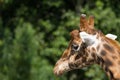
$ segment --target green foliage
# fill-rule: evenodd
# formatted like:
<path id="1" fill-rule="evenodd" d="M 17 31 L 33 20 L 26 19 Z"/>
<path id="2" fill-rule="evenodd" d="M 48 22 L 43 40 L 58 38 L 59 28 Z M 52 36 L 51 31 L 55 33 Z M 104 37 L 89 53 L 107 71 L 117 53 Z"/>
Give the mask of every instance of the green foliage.
<path id="1" fill-rule="evenodd" d="M 120 40 L 120 33 L 119 35 L 120 29 L 119 30 L 120 22 L 120 16 L 119 12 L 120 6 L 119 4 L 120 2 L 117 0 L 112 1 L 108 0 L 56 0 L 23 0 L 0 0 L 0 9 L 2 13 L 1 12 L 0 19 L 0 72 L 0 80 L 107 80 L 106 76 L 102 70 L 98 65 L 94 65 L 83 69 L 71 71 L 67 73 L 60 77 L 55 76 L 53 73 L 53 68 L 55 63 L 60 57 L 65 48 L 68 46 L 68 42 L 70 38 L 69 33 L 71 31 L 74 29 L 79 29 L 79 17 L 81 13 L 86 13 L 87 15 L 91 15 L 91 14 L 95 16 L 95 25 L 97 29 L 99 29 L 106 34 L 107 33 L 112 33 L 117 35 L 118 37 L 119 42 Z"/>

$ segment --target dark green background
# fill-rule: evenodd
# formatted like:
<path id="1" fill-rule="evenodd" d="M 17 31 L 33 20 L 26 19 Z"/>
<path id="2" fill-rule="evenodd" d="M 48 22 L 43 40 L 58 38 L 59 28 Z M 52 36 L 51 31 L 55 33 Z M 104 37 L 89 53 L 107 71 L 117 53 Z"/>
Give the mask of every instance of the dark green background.
<path id="1" fill-rule="evenodd" d="M 53 73 L 53 69 L 55 62 L 59 59 L 62 54 L 62 53 L 67 46 L 70 39 L 69 32 L 73 30 L 74 29 L 79 29 L 79 24 L 80 14 L 84 13 L 88 16 L 92 14 L 93 15 L 95 16 L 95 27 L 105 33 L 109 33 L 116 34 L 118 37 L 119 42 L 120 40 L 120 1 L 118 0 L 0 0 L 0 80 L 107 80 L 106 76 L 102 70 L 98 65 L 89 66 L 89 67 L 78 70 L 71 71 L 67 73 L 60 77 L 55 76 Z"/>

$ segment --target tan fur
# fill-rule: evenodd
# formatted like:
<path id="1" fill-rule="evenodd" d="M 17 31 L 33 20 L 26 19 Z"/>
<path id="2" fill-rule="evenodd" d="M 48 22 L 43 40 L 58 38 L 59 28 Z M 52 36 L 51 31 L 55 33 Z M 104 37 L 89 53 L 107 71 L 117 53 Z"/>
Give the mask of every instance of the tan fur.
<path id="1" fill-rule="evenodd" d="M 110 80 L 120 80 L 120 44 L 116 41 L 106 37 L 105 36 L 102 32 L 99 31 L 94 28 L 94 17 L 92 16 L 91 15 L 87 21 L 86 16 L 87 15 L 81 15 L 80 20 L 80 30 L 74 30 L 70 33 L 71 37 L 71 39 L 67 48 L 63 53 L 62 57 L 58 60 L 54 68 L 54 72 L 56 75 L 60 75 L 64 73 L 65 72 L 75 69 L 78 69 L 95 63 L 100 65 L 106 72 L 106 73 L 110 78 Z M 97 44 L 97 46 L 91 46 L 87 47 L 85 43 L 83 43 L 81 37 L 79 36 L 79 32 L 80 32 L 83 31 L 89 34 L 93 35 L 97 35 L 97 39 L 102 43 Z M 77 47 L 73 45 L 79 45 L 77 46 L 81 48 L 77 51 L 72 48 L 77 48 Z"/>
<path id="2" fill-rule="evenodd" d="M 119 51 L 120 51 L 120 43 L 118 41 L 110 39 L 110 38 L 105 37 L 105 40 L 109 42 L 107 43 L 109 43 L 113 46 L 114 46 L 115 49 Z"/>

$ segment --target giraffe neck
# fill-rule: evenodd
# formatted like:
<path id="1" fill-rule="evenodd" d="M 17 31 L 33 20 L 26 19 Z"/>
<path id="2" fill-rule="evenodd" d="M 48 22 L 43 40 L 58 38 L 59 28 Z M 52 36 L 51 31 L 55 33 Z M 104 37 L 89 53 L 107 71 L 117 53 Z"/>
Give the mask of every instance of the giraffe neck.
<path id="1" fill-rule="evenodd" d="M 80 35 L 82 39 L 82 41 L 86 43 L 87 45 L 87 47 L 89 55 L 88 59 L 90 59 L 91 56 L 94 58 L 95 62 L 101 66 L 105 71 L 107 73 L 111 80 L 120 80 L 120 53 L 119 49 L 120 51 L 120 46 L 118 46 L 118 44 L 113 40 L 104 36 L 101 32 L 96 33 L 95 35 L 89 34 L 85 32 L 80 32 Z"/>
<path id="2" fill-rule="evenodd" d="M 119 56 L 120 58 L 119 54 L 120 55 L 115 49 L 114 51 L 114 46 L 110 44 L 109 44 L 106 42 L 99 44 L 91 48 L 91 50 L 94 55 L 96 63 L 101 66 L 108 76 L 109 76 L 110 80 L 120 80 L 120 60 Z"/>

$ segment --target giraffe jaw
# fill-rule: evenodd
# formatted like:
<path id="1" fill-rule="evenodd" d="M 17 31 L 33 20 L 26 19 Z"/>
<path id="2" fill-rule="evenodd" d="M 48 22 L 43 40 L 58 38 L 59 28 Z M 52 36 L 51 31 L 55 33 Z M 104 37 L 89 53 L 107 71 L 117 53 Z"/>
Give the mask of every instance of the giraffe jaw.
<path id="1" fill-rule="evenodd" d="M 81 59 L 74 61 L 76 60 L 71 59 L 67 60 L 68 59 L 65 60 L 62 59 L 58 60 L 53 70 L 55 75 L 60 76 L 64 73 L 72 70 L 79 69 L 80 69 L 89 65 L 93 64 L 95 62 L 86 61 L 88 62 L 81 62 Z"/>

